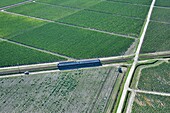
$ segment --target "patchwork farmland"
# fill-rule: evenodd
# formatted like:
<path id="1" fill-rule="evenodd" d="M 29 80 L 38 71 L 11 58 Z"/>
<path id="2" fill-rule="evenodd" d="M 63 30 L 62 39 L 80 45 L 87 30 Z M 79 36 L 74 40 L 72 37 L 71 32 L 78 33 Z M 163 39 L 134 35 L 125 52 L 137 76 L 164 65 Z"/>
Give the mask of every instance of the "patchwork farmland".
<path id="1" fill-rule="evenodd" d="M 14 112 L 31 112 L 35 113 L 39 112 L 74 113 L 140 113 L 144 112 L 166 113 L 170 112 L 169 106 L 170 96 L 169 84 L 170 58 L 170 0 L 1 0 L 0 3 L 0 90 L 0 112 L 5 112 L 9 113 Z"/>
<path id="2" fill-rule="evenodd" d="M 170 83 L 170 78 L 169 74 L 170 70 L 169 68 L 170 66 L 169 59 L 164 59 L 166 60 L 161 60 L 149 62 L 148 63 L 147 65 L 141 64 L 138 67 L 134 76 L 133 81 L 131 85 L 132 91 L 133 94 L 131 95 L 131 104 L 129 100 L 129 104 L 133 105 L 131 109 L 132 109 L 132 113 L 136 113 L 141 112 L 146 113 L 150 112 L 161 113 L 167 113 L 170 111 L 169 106 L 170 96 L 169 92 L 170 92 L 169 88 L 170 86 L 169 81 Z M 136 96 L 132 98 L 132 96 L 133 95 L 135 95 Z M 129 109 L 129 107 L 126 108 Z"/>
<path id="3" fill-rule="evenodd" d="M 134 53 L 143 25 L 149 9 L 149 5 L 147 6 L 137 6 L 134 4 L 128 4 L 125 2 L 108 1 L 92 0 L 81 1 L 77 0 L 67 0 L 63 1 L 47 0 L 48 1 L 40 0 L 30 1 L 24 4 L 16 6 L 12 6 L 8 8 L 4 8 L 0 13 L 1 20 L 1 30 L 0 37 L 9 40 L 9 41 L 19 43 L 31 47 L 51 52 L 60 55 L 57 57 L 65 56 L 71 59 L 79 59 L 98 58 L 132 54 Z M 15 64 L 10 64 L 13 66 L 23 64 L 19 61 Z M 36 63 L 34 62 L 24 63 L 27 64 Z M 3 65 L 6 66 L 11 66 L 9 65 Z M 124 9 L 119 9 L 122 7 Z M 103 6 L 108 7 L 104 8 Z M 49 62 L 48 60 L 45 62 Z M 111 8 L 114 7 L 114 9 Z"/>

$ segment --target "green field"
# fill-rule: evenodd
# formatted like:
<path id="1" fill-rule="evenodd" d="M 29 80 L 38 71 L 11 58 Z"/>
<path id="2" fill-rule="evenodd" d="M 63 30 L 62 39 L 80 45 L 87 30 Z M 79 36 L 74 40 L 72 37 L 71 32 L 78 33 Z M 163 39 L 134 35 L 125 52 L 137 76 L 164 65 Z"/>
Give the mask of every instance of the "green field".
<path id="1" fill-rule="evenodd" d="M 24 2 L 26 0 L 0 0 L 0 7 L 4 7 L 7 6 L 21 2 Z"/>
<path id="2" fill-rule="evenodd" d="M 142 70 L 139 81 L 138 86 L 139 89 L 147 90 L 151 91 L 164 92 L 170 93 L 170 83 L 169 85 L 170 81 L 170 63 L 163 63 L 159 65 L 159 66 L 147 68 Z"/>
<path id="3" fill-rule="evenodd" d="M 23 32 L 27 30 L 32 29 L 38 26 L 40 26 L 44 24 L 45 24 L 45 22 L 37 20 L 24 17 L 18 16 L 13 15 L 0 12 L 0 37 L 4 37 L 4 38 L 9 36 L 10 35 L 19 34 L 17 33 Z"/>
<path id="4" fill-rule="evenodd" d="M 96 4 L 102 1 L 103 0 L 37 0 L 35 1 L 42 2 L 50 4 L 59 5 L 73 7 L 81 8 L 85 8 Z"/>
<path id="5" fill-rule="evenodd" d="M 133 113 L 169 113 L 170 111 L 170 97 L 162 96 L 153 95 L 145 94 L 141 94 L 139 92 L 135 98 L 135 102 L 133 103 L 132 112 Z"/>
<path id="6" fill-rule="evenodd" d="M 141 5 L 139 4 L 146 5 L 150 5 L 152 1 L 153 0 L 107 0 L 107 1 L 120 2 L 129 3 L 134 4 L 138 4 Z"/>
<path id="7" fill-rule="evenodd" d="M 148 25 L 148 29 L 146 33 L 146 34 L 142 48 L 141 53 L 157 52 L 162 51 L 169 51 L 170 47 L 170 37 L 169 39 L 170 35 L 170 24 L 166 24 L 154 22 L 150 22 L 149 27 Z"/>
<path id="8" fill-rule="evenodd" d="M 134 40 L 126 38 L 109 35 L 92 31 L 86 30 L 60 25 L 53 23 L 49 24 L 47 24 L 43 26 L 18 36 L 12 38 L 11 40 L 12 40 L 28 45 L 30 45 L 34 47 L 40 48 L 65 55 L 75 58 L 81 59 L 84 58 L 91 58 L 111 56 L 119 55 L 124 54 L 124 53 L 130 46 Z"/>
<path id="9" fill-rule="evenodd" d="M 81 70 L 77 70 L 65 72 L 56 72 L 50 73 L 25 76 L 17 77 L 12 77 L 8 78 L 0 79 L 0 112 L 35 112 L 33 113 L 43 112 L 47 113 L 52 112 L 58 113 L 62 112 L 67 113 L 86 113 L 91 111 L 93 113 L 103 113 L 113 87 L 119 75 L 116 67 L 109 67 L 105 68 L 98 68 Z"/>
<path id="10" fill-rule="evenodd" d="M 65 60 L 65 59 L 55 56 L 44 53 L 30 49 L 16 45 L 10 43 L 4 42 L 1 41 L 0 44 L 0 67 L 9 66 L 25 65 L 27 64 L 44 63 L 57 61 L 61 60 Z"/>
<path id="11" fill-rule="evenodd" d="M 53 6 L 44 4 L 34 3 L 30 3 L 28 4 L 27 4 L 16 7 L 8 9 L 7 11 L 13 12 L 26 15 L 40 18 L 52 20 L 58 20 L 56 19 L 62 18 L 66 16 L 76 12 L 77 11 L 76 9 L 66 8 L 58 6 Z"/>
<path id="12" fill-rule="evenodd" d="M 95 12 L 91 11 L 87 11 L 83 10 L 83 11 L 78 12 L 72 15 L 66 17 L 62 19 L 59 19 L 58 21 L 70 24 L 73 24 L 79 26 L 85 27 L 92 28 L 100 30 L 109 31 L 107 32 L 112 32 L 120 34 L 124 34 L 132 36 L 138 37 L 144 22 L 145 21 L 140 19 L 136 19 L 125 17 L 119 16 L 115 16 L 108 14 Z"/>
<path id="13" fill-rule="evenodd" d="M 170 7 L 170 1 L 168 0 L 156 0 L 156 5 L 159 6 Z"/>
<path id="14" fill-rule="evenodd" d="M 155 7 L 153 11 L 151 19 L 154 20 L 163 22 L 167 22 L 170 23 L 170 7 L 169 9 L 159 8 Z"/>
<path id="15" fill-rule="evenodd" d="M 102 2 L 98 4 L 88 8 L 89 9 L 97 11 L 104 12 L 112 14 L 116 14 L 119 15 L 132 17 L 145 19 L 147 15 L 149 8 L 148 6 L 139 6 L 130 4 L 126 4 L 118 2 L 111 2 L 106 1 Z"/>

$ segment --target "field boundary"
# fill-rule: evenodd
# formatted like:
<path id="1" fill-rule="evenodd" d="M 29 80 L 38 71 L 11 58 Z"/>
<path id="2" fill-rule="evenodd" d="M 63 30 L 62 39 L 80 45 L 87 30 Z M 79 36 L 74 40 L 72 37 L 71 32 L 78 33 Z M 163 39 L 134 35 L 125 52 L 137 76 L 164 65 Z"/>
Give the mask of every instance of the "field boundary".
<path id="1" fill-rule="evenodd" d="M 160 23 L 169 25 L 170 23 L 168 22 L 159 21 L 155 20 L 149 20 L 152 22 Z"/>
<path id="2" fill-rule="evenodd" d="M 120 37 L 134 39 L 134 40 L 138 38 L 136 37 L 130 36 L 116 33 L 112 32 L 109 32 L 96 29 L 83 27 L 72 24 L 65 23 L 51 20 L 39 18 L 31 16 L 29 16 L 21 14 L 10 12 L 6 11 L 2 11 L 0 12 L 4 12 L 4 13 L 13 15 L 25 17 L 34 19 L 43 21 L 47 22 L 54 23 L 66 26 L 77 28 L 86 30 L 93 31 L 106 34 L 114 36 L 119 36 Z"/>
<path id="3" fill-rule="evenodd" d="M 1 6 L 0 10 L 10 9 L 9 8 L 15 7 L 28 3 L 32 2 L 32 0 L 25 0 L 27 1 L 17 3 L 15 4 L 10 5 L 2 7 Z"/>
<path id="4" fill-rule="evenodd" d="M 23 44 L 9 40 L 1 38 L 0 39 L 2 41 L 3 41 L 14 44 L 20 46 L 34 50 L 45 53 L 49 54 L 63 58 L 70 60 L 74 60 L 76 59 L 66 56 L 56 53 L 45 50 L 37 48 Z"/>
<path id="5" fill-rule="evenodd" d="M 140 79 L 142 69 L 150 67 L 154 67 L 156 65 L 162 64 L 162 62 L 158 62 L 157 61 L 153 62 L 153 64 L 149 64 L 151 63 L 144 65 L 143 63 L 138 65 L 135 70 L 135 72 L 133 76 L 135 76 L 135 73 L 137 75 L 136 79 L 137 77 L 137 80 L 134 85 L 135 85 L 134 88 L 130 88 L 130 86 L 128 89 L 131 93 L 131 95 L 129 95 L 129 100 L 127 101 L 128 105 L 127 106 L 126 113 L 131 113 L 132 112 L 132 108 L 135 98 L 137 92 L 135 91 L 137 87 L 138 89 L 138 83 Z M 136 72 L 137 70 L 137 74 Z M 133 79 L 132 80 L 133 82 Z"/>
<path id="6" fill-rule="evenodd" d="M 115 3 L 113 2 L 120 3 L 127 4 L 139 6 L 145 6 L 149 7 L 150 5 L 141 4 L 133 3 L 122 1 L 118 1 L 114 0 L 116 1 L 107 0 L 109 1 L 105 0 L 104 1 L 111 2 Z"/>
<path id="7" fill-rule="evenodd" d="M 57 7 L 60 7 L 72 9 L 83 10 L 85 8 L 80 8 L 68 6 L 62 5 L 52 4 L 39 1 L 36 1 L 32 3 L 41 4 Z"/>
<path id="8" fill-rule="evenodd" d="M 131 16 L 122 15 L 114 13 L 111 13 L 103 11 L 99 11 L 88 8 L 79 8 L 68 6 L 63 5 L 59 5 L 55 4 L 54 6 L 54 4 L 46 3 L 38 1 L 35 1 L 34 3 L 46 5 L 57 7 L 60 7 L 73 9 L 78 10 L 78 12 L 82 11 L 83 10 L 93 12 L 105 14 L 109 14 L 110 15 L 123 17 L 128 18 L 140 20 L 144 20 L 143 21 L 146 19 Z M 102 3 L 101 1 L 100 3 Z"/>
<path id="9" fill-rule="evenodd" d="M 144 69 L 158 66 L 165 62 L 165 63 L 169 63 L 168 60 L 169 62 L 170 58 L 164 58 L 159 59 L 153 59 L 156 61 L 152 62 L 149 60 L 145 60 L 140 62 L 140 61 L 137 63 L 141 63 L 136 67 L 135 72 L 136 73 L 134 73 L 136 77 L 135 78 L 137 79 L 132 80 L 131 84 L 132 83 L 133 85 L 132 86 L 128 88 L 128 92 L 129 91 L 131 92 L 130 99 L 129 99 L 127 108 L 126 113 L 131 113 L 132 108 L 135 97 L 134 94 L 136 95 L 136 93 L 141 93 L 152 94 L 164 96 L 170 96 L 170 93 L 166 93 L 162 92 L 152 91 L 140 89 L 138 89 L 138 83 L 140 79 L 141 73 L 142 70 Z M 160 94 L 161 93 L 163 94 Z"/>

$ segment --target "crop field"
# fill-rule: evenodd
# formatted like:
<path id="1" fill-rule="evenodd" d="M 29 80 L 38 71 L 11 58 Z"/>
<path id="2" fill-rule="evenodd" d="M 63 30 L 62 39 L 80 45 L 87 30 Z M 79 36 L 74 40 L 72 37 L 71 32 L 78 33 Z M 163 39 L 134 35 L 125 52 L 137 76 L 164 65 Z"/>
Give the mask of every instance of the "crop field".
<path id="1" fill-rule="evenodd" d="M 115 2 L 103 1 L 105 2 L 100 2 L 99 4 L 89 7 L 88 9 L 101 12 L 112 14 L 115 14 L 123 16 L 133 17 L 138 18 L 145 19 L 149 9 L 149 6 L 139 6 L 131 4 L 128 4 L 119 2 Z"/>
<path id="2" fill-rule="evenodd" d="M 163 63 L 159 65 L 159 66 L 147 68 L 142 70 L 139 81 L 138 86 L 139 89 L 142 89 L 151 91 L 166 92 L 170 92 L 170 88 L 169 90 L 170 84 L 169 85 L 170 79 L 170 63 Z"/>
<path id="3" fill-rule="evenodd" d="M 164 113 L 170 113 L 170 61 L 169 57 L 170 45 L 170 0 L 0 0 L 0 113 L 82 113 Z M 69 70 L 61 69 L 62 67 Z"/>
<path id="4" fill-rule="evenodd" d="M 118 76 L 121 76 L 116 70 L 118 69 L 115 67 L 108 67 L 106 68 L 95 68 L 91 69 L 77 70 L 65 72 L 54 72 L 50 73 L 25 76 L 5 78 L 0 78 L 0 112 L 44 112 L 48 113 L 51 112 L 79 113 L 85 113 L 89 112 L 96 113 L 102 113 L 105 109 L 107 102 L 110 97 L 110 93 L 111 93 Z"/>
<path id="5" fill-rule="evenodd" d="M 113 36 L 105 34 L 92 31 L 84 30 L 65 26 L 56 24 L 54 23 L 50 23 L 38 28 L 32 30 L 28 32 L 12 38 L 9 40 L 12 40 L 28 45 L 35 47 L 40 48 L 54 52 L 55 52 L 66 55 L 71 57 L 80 59 L 84 58 L 88 58 L 103 57 L 117 55 L 124 54 L 124 53 L 134 40 L 115 36 Z M 53 32 L 56 31 L 58 32 Z"/>
<path id="6" fill-rule="evenodd" d="M 53 6 L 45 4 L 37 3 L 30 3 L 28 4 L 22 5 L 18 7 L 11 8 L 8 10 L 6 11 L 11 11 L 13 12 L 22 14 L 31 16 L 35 17 L 42 18 L 50 20 L 56 20 L 60 18 L 62 18 L 66 16 L 76 12 L 77 10 L 78 12 L 78 10 L 71 8 L 66 8 L 58 6 Z"/>
<path id="7" fill-rule="evenodd" d="M 152 1 L 153 0 L 106 0 L 109 1 L 116 2 L 120 2 L 129 3 L 136 4 L 141 5 L 139 4 L 144 5 L 150 5 Z"/>
<path id="8" fill-rule="evenodd" d="M 149 7 L 147 6 L 137 6 L 134 4 L 128 4 L 120 2 L 115 2 L 96 0 L 86 0 L 82 1 L 78 0 L 36 0 L 35 2 L 31 1 L 27 3 L 17 6 L 6 9 L 1 10 L 0 15 L 0 38 L 4 38 L 12 42 L 21 44 L 26 46 L 44 51 L 53 53 L 58 55 L 60 60 L 60 56 L 64 57 L 62 58 L 68 57 L 64 60 L 73 59 L 81 59 L 96 58 L 116 56 L 127 54 L 132 54 L 135 48 L 137 41 L 135 41 L 139 36 L 145 20 Z M 24 64 L 31 64 L 31 61 Z M 48 57 L 45 61 L 49 62 Z M 102 6 L 108 7 L 104 9 Z M 14 63 L 11 65 L 19 65 Z"/>
<path id="9" fill-rule="evenodd" d="M 40 52 L 30 49 L 19 46 L 9 43 L 1 41 L 0 42 L 0 54 L 1 52 L 0 56 L 1 60 L 0 58 L 0 67 L 4 66 L 8 66 L 28 64 L 33 64 L 47 62 L 52 62 L 56 61 L 65 60 L 65 59 L 45 53 Z"/>
<path id="10" fill-rule="evenodd" d="M 25 1 L 26 0 L 0 0 L 0 7 L 3 7 L 14 4 Z"/>
<path id="11" fill-rule="evenodd" d="M 170 7 L 170 1 L 168 0 L 156 0 L 156 4 L 157 6 Z"/>
<path id="12" fill-rule="evenodd" d="M 97 29 L 115 33 L 128 35 L 138 37 L 141 30 L 142 25 L 143 27 L 144 20 L 139 19 L 127 18 L 129 17 L 116 16 L 108 14 L 96 12 L 91 11 L 87 11 L 83 10 L 83 11 L 78 12 L 74 14 L 58 20 L 60 22 L 71 24 L 79 26 Z"/>
<path id="13" fill-rule="evenodd" d="M 19 17 L 15 15 L 12 15 L 0 12 L 0 37 L 7 38 L 7 37 L 18 33 L 23 32 L 41 25 L 45 24 L 45 22 L 37 20 L 24 17 Z"/>
<path id="14" fill-rule="evenodd" d="M 85 8 L 96 4 L 102 1 L 103 0 L 36 0 L 36 1 L 50 4 L 57 5 L 65 6 L 72 7 L 81 8 Z"/>
<path id="15" fill-rule="evenodd" d="M 137 93 L 137 96 L 135 97 L 135 101 L 132 108 L 132 113 L 169 113 L 170 109 L 170 97 L 162 96 L 153 95 L 147 94 L 143 94 Z"/>
<path id="16" fill-rule="evenodd" d="M 169 9 L 163 8 L 159 8 L 155 7 L 153 13 L 152 14 L 152 18 L 150 19 L 163 22 L 167 22 L 170 23 L 170 7 Z"/>
<path id="17" fill-rule="evenodd" d="M 170 37 L 169 39 L 170 35 L 169 33 L 170 31 L 170 20 L 169 22 L 170 18 L 170 9 L 166 8 L 154 7 L 153 12 L 151 18 L 151 20 L 149 24 L 148 29 L 145 36 L 144 42 L 142 48 L 141 53 L 147 53 L 156 52 L 165 51 L 169 51 L 170 47 Z"/>
<path id="18" fill-rule="evenodd" d="M 149 23 L 148 29 L 145 36 L 144 42 L 142 48 L 141 53 L 148 53 L 155 52 L 164 51 L 168 51 L 170 47 L 169 42 L 170 44 L 170 33 L 169 35 L 170 30 L 169 27 L 170 29 L 170 24 L 167 24 L 155 22 L 150 22 L 150 25 Z"/>

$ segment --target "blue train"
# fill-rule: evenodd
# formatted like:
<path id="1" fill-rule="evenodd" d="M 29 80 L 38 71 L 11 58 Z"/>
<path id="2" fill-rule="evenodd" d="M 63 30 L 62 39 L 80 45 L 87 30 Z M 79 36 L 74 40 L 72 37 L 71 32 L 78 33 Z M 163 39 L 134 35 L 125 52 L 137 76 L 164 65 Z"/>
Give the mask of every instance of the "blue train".
<path id="1" fill-rule="evenodd" d="M 65 62 L 61 62 L 57 65 L 59 70 L 64 70 L 75 69 L 82 68 L 91 67 L 102 66 L 102 64 L 100 60 L 98 59 L 94 60 L 85 60 L 77 61 Z"/>

